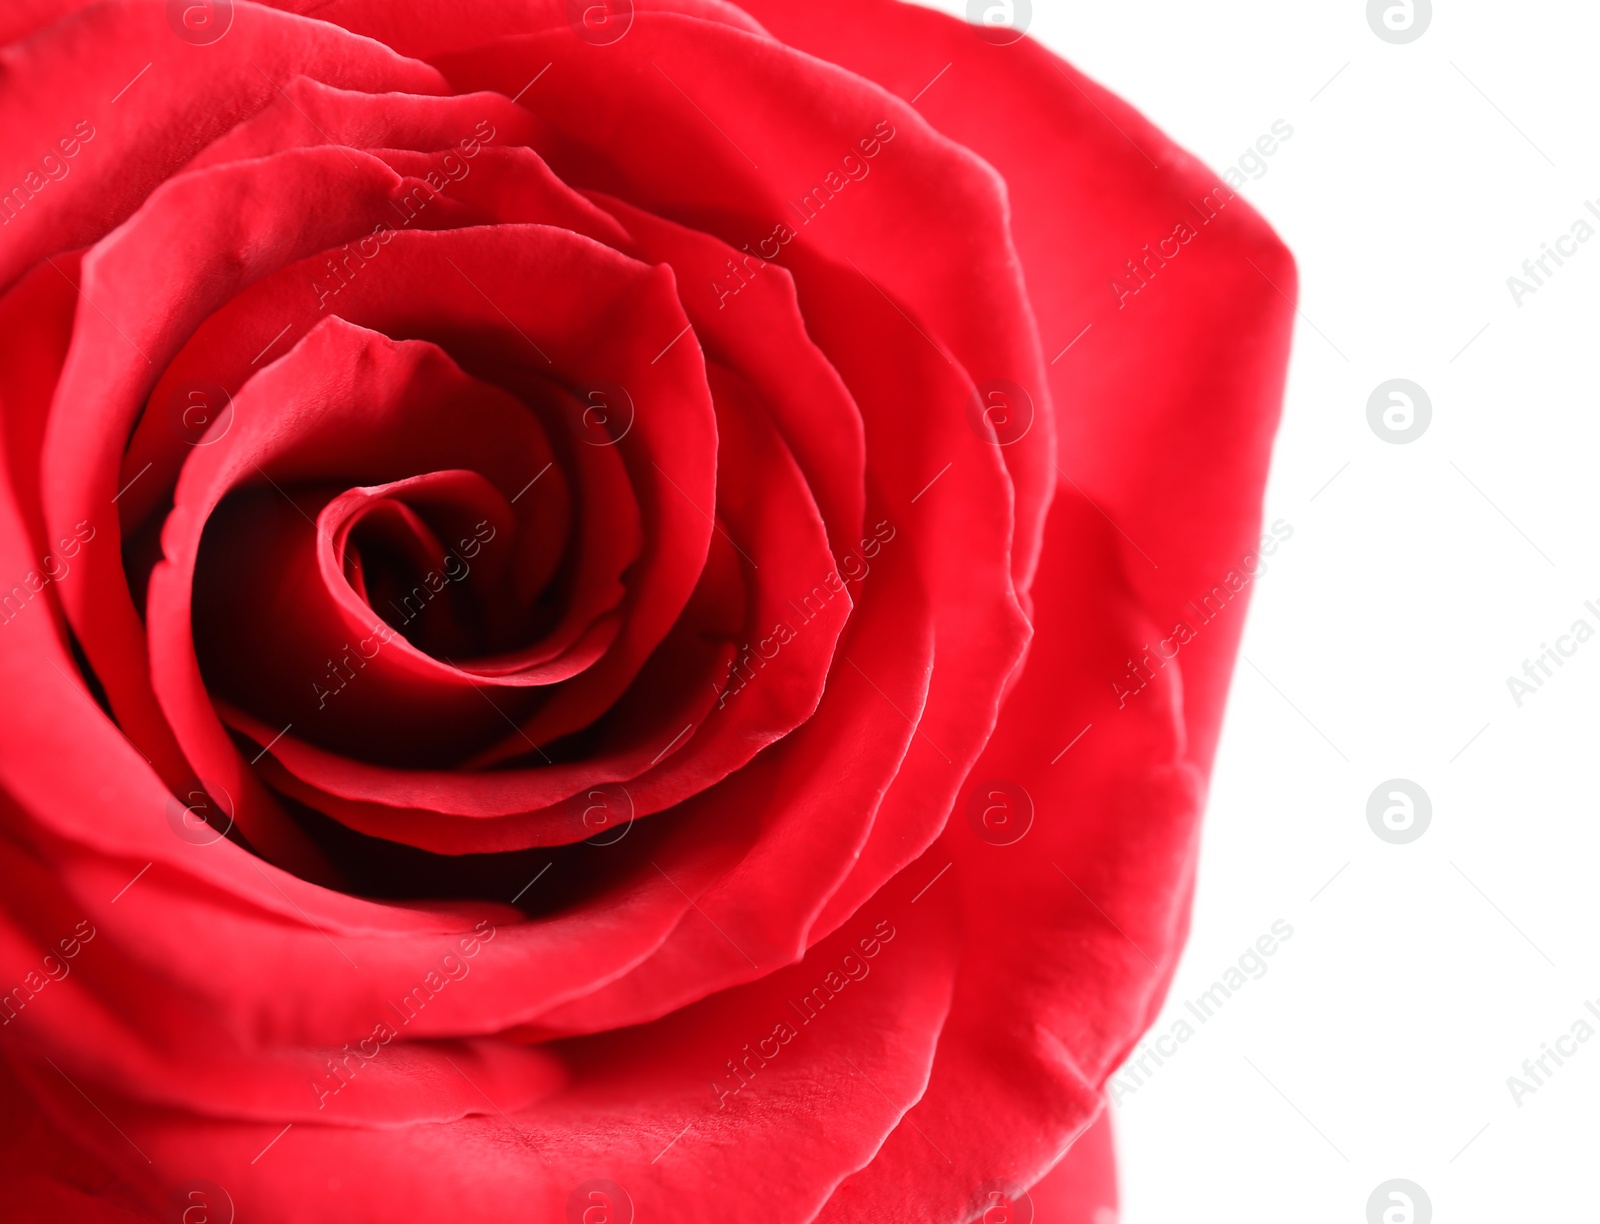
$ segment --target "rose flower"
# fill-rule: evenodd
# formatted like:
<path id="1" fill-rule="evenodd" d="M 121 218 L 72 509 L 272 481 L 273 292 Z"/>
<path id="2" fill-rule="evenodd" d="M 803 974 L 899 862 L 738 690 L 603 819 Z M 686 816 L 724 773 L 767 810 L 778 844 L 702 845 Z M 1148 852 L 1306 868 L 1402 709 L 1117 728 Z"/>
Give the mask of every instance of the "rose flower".
<path id="1" fill-rule="evenodd" d="M 889 1 L 555 0 L 25 0 L 0 12 L 0 921 L 0 1164 L 9 1219 L 114 1221 L 968 1221 L 984 1217 L 1102 1221 L 1115 1196 L 1102 1086 L 1158 1009 L 1185 935 L 1198 824 L 1243 611 L 1200 621 L 1189 600 L 1245 598 L 1293 316 L 1293 261 L 1248 205 L 1133 110 L 1026 38 Z"/>

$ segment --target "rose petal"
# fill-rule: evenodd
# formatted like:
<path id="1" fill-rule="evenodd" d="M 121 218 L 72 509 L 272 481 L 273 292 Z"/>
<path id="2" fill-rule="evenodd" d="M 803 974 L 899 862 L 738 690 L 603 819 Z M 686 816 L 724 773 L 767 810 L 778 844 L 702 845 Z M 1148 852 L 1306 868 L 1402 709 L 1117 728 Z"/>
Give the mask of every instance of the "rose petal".
<path id="1" fill-rule="evenodd" d="M 59 148 L 60 180 L 49 184 L 48 196 L 19 210 L 0 243 L 0 286 L 50 253 L 91 243 L 121 221 L 203 145 L 267 103 L 290 73 L 314 76 L 338 87 L 444 93 L 440 78 L 431 68 L 335 27 L 239 0 L 228 36 L 201 50 L 174 36 L 163 4 L 109 0 L 44 30 L 25 44 L 0 48 L 0 129 L 9 135 L 0 155 L 0 179 L 11 185 L 37 169 L 40 155 Z M 86 105 L 85 97 L 117 99 L 142 71 L 161 86 L 129 97 L 129 105 Z"/>

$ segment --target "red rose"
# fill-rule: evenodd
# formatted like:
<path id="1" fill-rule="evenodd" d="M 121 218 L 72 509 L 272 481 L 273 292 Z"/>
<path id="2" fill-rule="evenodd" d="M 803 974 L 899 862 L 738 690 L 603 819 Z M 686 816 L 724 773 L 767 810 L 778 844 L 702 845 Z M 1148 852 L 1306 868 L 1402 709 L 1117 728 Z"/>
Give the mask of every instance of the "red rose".
<path id="1" fill-rule="evenodd" d="M 1252 567 L 1296 287 L 1291 257 L 1245 202 L 1123 104 L 1030 42 L 891 2 L 430 0 L 35 0 L 0 14 L 0 485 L 0 873 L 0 1154 L 8 1218 L 118 1220 L 963 1221 L 1040 1211 L 1084 1221 L 1113 1201 L 1101 1086 L 1156 1011 L 1184 937 L 1197 825 Z"/>

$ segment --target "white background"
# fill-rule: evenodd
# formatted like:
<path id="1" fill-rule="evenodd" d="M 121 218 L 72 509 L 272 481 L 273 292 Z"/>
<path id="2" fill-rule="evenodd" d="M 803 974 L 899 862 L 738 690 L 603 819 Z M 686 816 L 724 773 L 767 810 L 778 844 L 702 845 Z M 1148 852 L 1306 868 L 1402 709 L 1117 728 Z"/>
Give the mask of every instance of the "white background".
<path id="1" fill-rule="evenodd" d="M 1295 132 L 1244 192 L 1297 254 L 1303 286 L 1285 409 L 1265 513 L 1295 526 L 1255 589 L 1208 806 L 1193 932 L 1157 1034 L 1281 917 L 1295 933 L 1252 979 L 1116 1109 L 1125 1224 L 1204 1220 L 1362 1224 L 1373 1189 L 1396 1177 L 1422 1186 L 1438 1223 L 1600 1220 L 1600 1036 L 1516 1104 L 1506 1080 L 1572 1026 L 1600 996 L 1595 766 L 1600 637 L 1586 644 L 1519 709 L 1505 681 L 1581 617 L 1600 631 L 1600 568 L 1594 561 L 1598 236 L 1517 306 L 1505 282 L 1578 220 L 1600 195 L 1599 7 L 1588 0 L 1516 5 L 1436 0 L 1428 30 L 1409 46 L 1384 43 L 1367 25 L 1365 0 L 1036 0 L 1030 33 L 1125 98 L 1221 174 L 1280 118 Z M 1389 845 L 1367 826 L 1367 796 L 1392 777 L 1414 779 L 1433 800 L 1432 824 L 1413 844 Z M 1420 383 L 1434 406 L 1428 432 L 1406 446 L 1380 441 L 1366 421 L 1368 395 L 1392 377 Z"/>

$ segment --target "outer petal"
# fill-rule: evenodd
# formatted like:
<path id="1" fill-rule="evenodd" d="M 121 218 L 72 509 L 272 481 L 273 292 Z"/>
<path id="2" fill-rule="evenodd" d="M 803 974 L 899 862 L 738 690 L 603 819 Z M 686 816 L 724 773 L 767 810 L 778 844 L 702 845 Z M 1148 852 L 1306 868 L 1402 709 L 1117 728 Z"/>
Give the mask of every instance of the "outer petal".
<path id="1" fill-rule="evenodd" d="M 0 130 L 8 137 L 0 148 L 0 183 L 25 182 L 43 152 L 62 149 L 60 179 L 46 184 L 9 221 L 0 240 L 0 286 L 48 254 L 92 242 L 130 214 L 147 195 L 211 139 L 268 103 L 291 74 L 311 75 L 341 87 L 443 92 L 437 73 L 378 44 L 329 26 L 239 0 L 230 34 L 211 47 L 196 48 L 175 37 L 166 20 L 166 5 L 149 0 L 107 0 L 49 28 L 27 43 L 0 51 Z M 119 96 L 146 64 L 161 88 Z M 75 136 L 79 148 L 69 157 L 59 142 Z"/>

